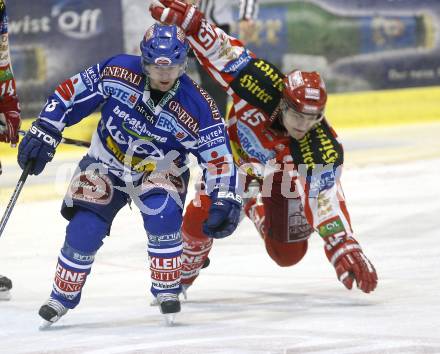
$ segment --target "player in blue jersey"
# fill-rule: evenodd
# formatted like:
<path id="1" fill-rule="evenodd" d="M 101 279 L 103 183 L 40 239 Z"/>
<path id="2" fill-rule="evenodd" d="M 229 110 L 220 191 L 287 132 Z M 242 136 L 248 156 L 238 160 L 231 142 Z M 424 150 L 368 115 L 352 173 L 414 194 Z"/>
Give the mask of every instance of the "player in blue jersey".
<path id="1" fill-rule="evenodd" d="M 237 176 L 223 119 L 211 97 L 185 74 L 188 46 L 183 32 L 175 26 L 162 26 L 156 24 L 148 29 L 140 45 L 142 56 L 117 55 L 87 69 L 63 82 L 48 99 L 39 117 L 32 125 L 19 147 L 18 161 L 22 168 L 32 162 L 31 174 L 39 174 L 53 157 L 64 127 L 74 125 L 100 107 L 101 118 L 87 154 L 80 162 L 63 202 L 62 215 L 69 220 L 64 244 L 59 255 L 53 287 L 49 300 L 38 311 L 43 320 L 43 328 L 50 325 L 79 303 L 82 289 L 92 266 L 96 252 L 100 248 L 116 214 L 131 199 L 140 208 L 148 238 L 148 251 L 151 273 L 151 292 L 156 298 L 162 313 L 172 318 L 181 309 L 178 297 L 180 291 L 182 240 L 180 229 L 189 176 L 187 153 L 193 153 L 204 170 L 204 181 L 213 206 L 204 225 L 207 234 L 217 239 L 230 235 L 237 226 L 241 209 L 241 198 L 238 192 Z"/>

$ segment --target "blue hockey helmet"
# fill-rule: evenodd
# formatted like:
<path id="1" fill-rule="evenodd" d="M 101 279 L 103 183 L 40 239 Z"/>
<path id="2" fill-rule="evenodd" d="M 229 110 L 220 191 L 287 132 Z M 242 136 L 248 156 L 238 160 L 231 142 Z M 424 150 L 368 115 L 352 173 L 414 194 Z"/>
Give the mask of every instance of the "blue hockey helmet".
<path id="1" fill-rule="evenodd" d="M 185 68 L 187 61 L 187 55 L 189 48 L 184 32 L 176 26 L 171 26 L 165 25 L 155 24 L 147 29 L 142 41 L 140 43 L 140 48 L 142 55 L 142 63 L 145 71 L 145 66 L 148 65 L 164 66 L 173 65 L 181 65 Z"/>

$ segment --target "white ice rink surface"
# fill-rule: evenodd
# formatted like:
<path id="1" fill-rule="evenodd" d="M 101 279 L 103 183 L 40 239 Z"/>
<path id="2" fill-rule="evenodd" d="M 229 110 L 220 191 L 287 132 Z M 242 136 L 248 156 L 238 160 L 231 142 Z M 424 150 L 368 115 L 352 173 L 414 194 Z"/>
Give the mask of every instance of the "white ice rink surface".
<path id="1" fill-rule="evenodd" d="M 143 353 L 250 353 L 389 354 L 440 353 L 440 157 L 413 158 L 403 164 L 397 156 L 386 163 L 348 163 L 342 179 L 356 236 L 378 271 L 379 285 L 373 294 L 365 294 L 356 289 L 348 291 L 337 281 L 334 270 L 325 257 L 320 238 L 312 234 L 308 252 L 300 264 L 290 268 L 279 268 L 270 259 L 250 222 L 245 220 L 232 237 L 217 241 L 211 255 L 211 264 L 189 291 L 189 300 L 183 304 L 175 327 L 166 327 L 157 307 L 150 307 L 149 274 L 146 259 L 146 241 L 139 212 L 124 208 L 114 221 L 112 232 L 99 253 L 85 287 L 80 305 L 65 316 L 48 331 L 38 331 L 38 309 L 49 295 L 59 249 L 63 242 L 66 223 L 59 213 L 60 200 L 18 203 L 0 241 L 0 273 L 12 278 L 14 286 L 11 301 L 0 302 L 0 353 L 92 354 Z M 355 156 L 361 137 L 347 143 L 347 159 Z M 5 206 L 3 202 L 0 207 L 1 215 Z"/>

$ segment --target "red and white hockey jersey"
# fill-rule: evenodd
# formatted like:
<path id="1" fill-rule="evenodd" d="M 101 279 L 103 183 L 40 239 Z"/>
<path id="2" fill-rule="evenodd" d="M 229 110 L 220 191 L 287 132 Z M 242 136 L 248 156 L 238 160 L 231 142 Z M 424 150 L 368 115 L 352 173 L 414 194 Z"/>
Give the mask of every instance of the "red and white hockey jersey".
<path id="1" fill-rule="evenodd" d="M 319 123 L 301 140 L 292 139 L 280 123 L 281 114 L 279 105 L 282 97 L 284 74 L 272 64 L 260 58 L 245 48 L 239 40 L 228 35 L 220 29 L 203 20 L 199 33 L 188 38 L 198 60 L 207 71 L 232 98 L 233 104 L 229 114 L 228 130 L 236 164 L 249 174 L 264 179 L 262 194 L 269 193 L 272 182 L 285 184 L 284 196 L 288 198 L 301 198 L 305 215 L 310 225 L 325 239 L 351 236 L 352 232 L 349 215 L 345 204 L 345 200 L 339 179 L 343 162 L 343 150 L 334 131 L 325 119 Z"/>

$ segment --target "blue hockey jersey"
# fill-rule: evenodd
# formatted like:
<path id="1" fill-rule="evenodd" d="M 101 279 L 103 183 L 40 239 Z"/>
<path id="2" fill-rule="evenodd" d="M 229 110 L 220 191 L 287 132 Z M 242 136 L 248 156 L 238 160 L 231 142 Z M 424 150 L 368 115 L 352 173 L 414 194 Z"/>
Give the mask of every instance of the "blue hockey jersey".
<path id="1" fill-rule="evenodd" d="M 204 170 L 204 175 L 208 188 L 208 192 L 217 187 L 236 192 L 237 175 L 223 118 L 212 98 L 184 73 L 156 106 L 151 98 L 148 78 L 142 72 L 140 57 L 131 55 L 117 55 L 88 68 L 60 84 L 48 99 L 40 115 L 41 119 L 47 121 L 61 131 L 66 127 L 76 124 L 99 108 L 101 112 L 101 118 L 94 134 L 88 154 L 107 165 L 111 171 L 121 177 L 127 174 L 137 180 L 146 172 L 158 169 L 165 169 L 172 163 L 179 167 L 186 166 L 188 152 L 193 153 Z"/>

